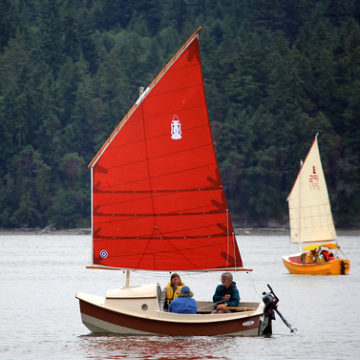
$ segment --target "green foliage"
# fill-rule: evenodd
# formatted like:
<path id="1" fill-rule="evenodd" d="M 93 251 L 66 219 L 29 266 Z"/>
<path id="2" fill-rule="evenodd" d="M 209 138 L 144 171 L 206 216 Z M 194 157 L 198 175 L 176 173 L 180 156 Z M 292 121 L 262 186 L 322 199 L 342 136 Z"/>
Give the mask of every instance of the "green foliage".
<path id="1" fill-rule="evenodd" d="M 0 0 L 0 194 L 0 227 L 42 227 L 55 223 L 57 227 L 89 226 L 90 196 L 89 172 L 86 166 L 137 98 L 140 86 L 147 86 L 193 31 L 201 24 L 200 42 L 208 107 L 217 155 L 228 200 L 234 218 L 238 224 L 265 226 L 271 223 L 288 225 L 286 199 L 297 174 L 299 160 L 305 157 L 316 131 L 320 133 L 319 144 L 337 226 L 358 226 L 360 215 L 360 8 L 357 0 L 301 0 L 293 2 L 286 0 L 237 0 L 212 1 L 208 0 L 174 1 L 50 0 L 12 1 Z"/>
<path id="2" fill-rule="evenodd" d="M 49 210 L 49 220 L 51 224 L 55 224 L 59 228 L 73 228 L 78 226 L 82 224 L 81 220 L 86 213 L 85 209 L 85 205 L 89 205 L 84 198 L 82 193 L 75 191 L 71 189 L 67 189 L 59 188 L 55 195 L 53 199 L 53 203 Z"/>

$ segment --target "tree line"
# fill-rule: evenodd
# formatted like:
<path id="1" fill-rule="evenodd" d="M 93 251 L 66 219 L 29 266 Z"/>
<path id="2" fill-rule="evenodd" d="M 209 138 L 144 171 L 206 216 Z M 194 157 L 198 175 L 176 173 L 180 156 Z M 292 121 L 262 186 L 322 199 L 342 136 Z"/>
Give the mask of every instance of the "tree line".
<path id="1" fill-rule="evenodd" d="M 299 162 L 306 154 L 316 133 L 320 133 L 319 144 L 336 226 L 342 227 L 359 226 L 360 213 L 360 3 L 355 0 L 300 0 L 293 2 L 286 0 L 195 0 L 139 1 L 119 0 L 0 0 L 0 228 L 44 227 L 55 223 L 57 228 L 86 227 L 90 225 L 90 174 L 87 165 L 137 98 L 140 86 L 147 86 L 188 37 L 201 25 L 200 46 L 210 120 L 223 181 L 234 222 L 242 226 L 288 225 L 286 199 L 298 172 Z"/>

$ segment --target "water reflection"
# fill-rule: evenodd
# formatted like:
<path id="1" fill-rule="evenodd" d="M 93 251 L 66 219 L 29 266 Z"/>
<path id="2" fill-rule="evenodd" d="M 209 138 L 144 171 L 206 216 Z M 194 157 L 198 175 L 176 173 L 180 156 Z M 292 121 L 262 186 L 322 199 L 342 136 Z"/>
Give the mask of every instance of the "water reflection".
<path id="1" fill-rule="evenodd" d="M 221 360 L 230 360 L 225 354 L 233 353 L 234 338 L 230 337 L 187 337 L 133 336 L 103 336 L 88 335 L 79 337 L 79 347 L 84 356 L 89 359 L 139 359 L 150 360 L 181 359 L 198 360 L 202 359 Z"/>

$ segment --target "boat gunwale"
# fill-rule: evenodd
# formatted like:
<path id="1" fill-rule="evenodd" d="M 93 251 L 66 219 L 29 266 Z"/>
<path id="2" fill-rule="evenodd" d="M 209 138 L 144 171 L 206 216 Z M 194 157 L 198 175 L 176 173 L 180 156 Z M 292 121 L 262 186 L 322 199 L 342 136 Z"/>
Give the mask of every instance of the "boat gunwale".
<path id="1" fill-rule="evenodd" d="M 286 255 L 282 257 L 282 258 L 290 264 L 295 266 L 304 267 L 310 267 L 314 266 L 316 267 L 325 266 L 339 260 L 345 260 L 343 259 L 335 259 L 327 261 L 324 263 L 304 263 L 294 262 L 290 260 L 290 257 L 300 256 L 300 254 L 296 254 L 294 255 Z"/>

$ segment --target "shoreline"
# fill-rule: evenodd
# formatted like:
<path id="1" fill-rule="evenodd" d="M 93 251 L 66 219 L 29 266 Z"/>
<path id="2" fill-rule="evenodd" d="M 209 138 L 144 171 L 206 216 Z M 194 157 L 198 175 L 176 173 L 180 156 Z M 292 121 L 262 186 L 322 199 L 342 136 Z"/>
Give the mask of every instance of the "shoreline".
<path id="1" fill-rule="evenodd" d="M 43 229 L 33 229 L 31 228 L 27 229 L 23 228 L 19 229 L 0 229 L 0 235 L 63 235 L 91 235 L 91 228 L 58 229 L 54 229 L 53 227 L 48 227 Z M 251 227 L 247 228 L 235 228 L 235 235 L 247 235 L 249 236 L 254 235 L 289 235 L 289 229 L 285 228 L 254 228 Z M 337 236 L 360 236 L 360 229 L 337 229 Z"/>

